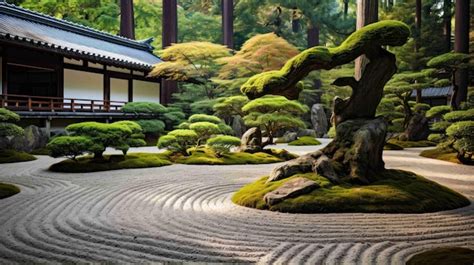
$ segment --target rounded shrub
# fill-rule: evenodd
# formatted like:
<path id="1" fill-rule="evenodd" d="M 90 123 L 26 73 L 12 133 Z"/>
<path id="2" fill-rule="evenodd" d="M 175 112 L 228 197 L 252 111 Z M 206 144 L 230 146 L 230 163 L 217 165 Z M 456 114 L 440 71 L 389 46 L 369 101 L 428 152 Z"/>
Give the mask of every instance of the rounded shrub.
<path id="1" fill-rule="evenodd" d="M 438 143 L 442 142 L 445 138 L 446 137 L 442 134 L 436 133 L 432 134 L 430 134 L 427 139 L 429 141 L 430 141 Z"/>
<path id="2" fill-rule="evenodd" d="M 209 122 L 198 122 L 190 124 L 189 128 L 194 131 L 195 131 L 198 136 L 198 144 L 199 146 L 200 142 L 207 139 L 213 135 L 217 134 L 220 132 L 219 127 L 217 124 Z"/>
<path id="3" fill-rule="evenodd" d="M 474 120 L 474 107 L 473 109 L 463 110 L 454 111 L 444 114 L 443 119 L 450 122 L 466 121 L 470 121 Z"/>
<path id="4" fill-rule="evenodd" d="M 20 120 L 20 116 L 17 114 L 9 110 L 4 108 L 0 108 L 0 122 L 7 122 L 12 123 L 17 122 Z"/>
<path id="5" fill-rule="evenodd" d="M 451 124 L 450 122 L 446 121 L 440 121 L 432 124 L 430 128 L 432 131 L 439 132 L 445 132 L 445 131 Z"/>
<path id="6" fill-rule="evenodd" d="M 158 103 L 152 102 L 129 102 L 122 107 L 122 111 L 126 113 L 143 114 L 147 114 L 156 115 L 164 113 L 167 111 L 166 107 Z"/>
<path id="7" fill-rule="evenodd" d="M 67 157 L 75 160 L 77 156 L 82 155 L 89 151 L 94 144 L 88 137 L 82 136 L 60 136 L 52 139 L 47 145 L 47 149 L 49 150 L 52 157 Z"/>
<path id="8" fill-rule="evenodd" d="M 23 128 L 20 127 L 12 123 L 2 122 L 0 122 L 0 137 L 10 137 L 23 135 L 24 131 Z"/>
<path id="9" fill-rule="evenodd" d="M 207 140 L 206 144 L 219 156 L 225 153 L 228 153 L 232 147 L 240 146 L 241 142 L 239 138 L 232 136 L 224 135 L 220 135 L 214 137 Z"/>
<path id="10" fill-rule="evenodd" d="M 187 150 L 191 147 L 195 146 L 198 136 L 196 132 L 192 130 L 186 129 L 177 129 L 170 132 L 166 135 L 160 137 L 157 144 L 158 148 L 165 148 L 173 152 L 177 152 L 187 156 Z"/>
<path id="11" fill-rule="evenodd" d="M 222 123 L 222 120 L 219 118 L 215 116 L 203 114 L 195 114 L 191 116 L 190 116 L 188 120 L 191 123 L 203 122 L 207 122 L 217 124 Z"/>
<path id="12" fill-rule="evenodd" d="M 448 136 L 454 139 L 453 147 L 457 151 L 458 155 L 458 159 L 463 163 L 468 164 L 473 164 L 474 144 L 474 121 L 461 121 L 453 124 L 447 128 L 446 132 Z"/>
<path id="13" fill-rule="evenodd" d="M 430 105 L 425 103 L 418 103 L 413 106 L 413 110 L 418 113 L 424 113 L 430 109 Z"/>
<path id="14" fill-rule="evenodd" d="M 426 112 L 426 117 L 428 118 L 432 118 L 441 117 L 445 114 L 451 111 L 453 111 L 452 110 L 451 106 L 443 105 L 441 106 L 435 106 L 430 109 Z"/>
<path id="15" fill-rule="evenodd" d="M 165 124 L 163 121 L 159 120 L 137 120 L 136 123 L 139 124 L 142 129 L 143 133 L 151 135 L 159 135 L 164 132 L 165 128 Z"/>

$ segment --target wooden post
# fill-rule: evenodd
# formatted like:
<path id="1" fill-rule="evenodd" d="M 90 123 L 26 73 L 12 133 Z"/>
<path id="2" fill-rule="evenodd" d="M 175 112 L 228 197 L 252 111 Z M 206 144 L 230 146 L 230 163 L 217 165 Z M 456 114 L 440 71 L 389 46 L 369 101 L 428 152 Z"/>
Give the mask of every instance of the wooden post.
<path id="1" fill-rule="evenodd" d="M 162 48 L 164 49 L 169 46 L 173 43 L 177 43 L 177 35 L 178 31 L 177 24 L 177 0 L 163 0 L 162 7 L 163 12 L 162 21 Z M 178 90 L 177 81 L 169 81 L 162 79 L 162 83 L 160 89 L 160 99 L 161 103 L 166 105 L 171 103 L 171 98 L 172 94 Z"/>
<path id="2" fill-rule="evenodd" d="M 32 111 L 32 102 L 31 97 L 28 97 L 28 104 L 27 102 L 28 106 L 28 110 L 31 111 Z"/>
<path id="3" fill-rule="evenodd" d="M 75 112 L 75 104 L 74 99 L 71 99 L 71 104 L 70 102 L 71 106 L 69 107 L 71 107 L 71 111 L 74 112 Z"/>
<path id="4" fill-rule="evenodd" d="M 457 0 L 455 4 L 455 38 L 454 51 L 456 52 L 469 54 L 469 38 L 470 16 L 470 0 Z M 461 103 L 467 100 L 467 89 L 469 81 L 469 73 L 468 69 L 461 69 L 456 72 L 456 86 L 458 90 L 454 95 L 456 96 L 453 102 L 455 108 L 459 107 Z"/>
<path id="5" fill-rule="evenodd" d="M 357 0 L 357 18 L 356 29 L 359 29 L 367 25 L 378 21 L 378 0 Z M 368 62 L 368 60 L 365 56 L 361 56 L 356 59 L 355 64 L 355 79 L 359 80 L 365 67 Z"/>
<path id="6" fill-rule="evenodd" d="M 233 36 L 234 32 L 233 25 L 233 11 L 234 7 L 233 4 L 233 0 L 223 0 L 221 1 L 222 9 L 222 22 L 223 44 L 226 45 L 229 49 L 234 49 L 234 45 Z"/>
<path id="7" fill-rule="evenodd" d="M 92 100 L 91 103 L 91 112 L 95 112 L 94 104 L 94 100 Z"/>
<path id="8" fill-rule="evenodd" d="M 135 25 L 134 21 L 134 17 L 133 0 L 121 0 L 120 3 L 121 12 L 120 21 L 120 35 L 127 38 L 131 39 L 135 39 L 135 33 L 134 29 Z"/>

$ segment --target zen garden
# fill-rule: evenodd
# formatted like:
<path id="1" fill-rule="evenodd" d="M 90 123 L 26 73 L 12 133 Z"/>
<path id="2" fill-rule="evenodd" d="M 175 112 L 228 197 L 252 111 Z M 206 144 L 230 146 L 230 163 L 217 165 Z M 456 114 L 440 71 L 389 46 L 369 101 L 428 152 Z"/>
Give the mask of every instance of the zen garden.
<path id="1" fill-rule="evenodd" d="M 105 0 L 0 0 L 0 264 L 104 264 L 165 263 L 351 264 L 474 265 L 474 3 L 468 0 Z"/>

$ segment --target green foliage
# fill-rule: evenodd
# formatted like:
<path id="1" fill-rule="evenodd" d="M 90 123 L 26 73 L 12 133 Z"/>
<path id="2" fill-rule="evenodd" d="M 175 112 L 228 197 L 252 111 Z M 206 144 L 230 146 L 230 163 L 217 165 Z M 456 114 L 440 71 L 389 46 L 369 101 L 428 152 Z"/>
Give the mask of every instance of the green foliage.
<path id="1" fill-rule="evenodd" d="M 9 110 L 4 108 L 0 108 L 0 122 L 5 123 L 15 123 L 19 121 L 20 120 L 20 116 L 17 114 Z"/>
<path id="2" fill-rule="evenodd" d="M 219 127 L 214 123 L 208 122 L 202 121 L 204 122 L 199 122 L 191 123 L 189 127 L 191 130 L 195 131 L 198 136 L 198 140 L 197 145 L 198 145 L 202 142 L 208 139 L 213 135 L 217 134 L 220 132 Z"/>
<path id="3" fill-rule="evenodd" d="M 249 101 L 248 97 L 242 96 L 231 96 L 233 97 L 228 97 L 213 106 L 213 110 L 214 110 L 216 115 L 222 118 L 229 118 L 235 115 L 241 116 L 242 118 L 245 114 L 243 110 L 242 112 L 242 107 L 247 104 Z"/>
<path id="4" fill-rule="evenodd" d="M 331 126 L 331 127 L 328 132 L 328 136 L 331 138 L 335 138 L 336 136 L 336 128 L 335 126 Z"/>
<path id="5" fill-rule="evenodd" d="M 451 147 L 448 145 L 441 143 L 436 148 L 432 149 L 425 150 L 420 153 L 420 156 L 435 159 L 446 161 L 454 163 L 461 163 L 458 159 L 456 150 Z"/>
<path id="6" fill-rule="evenodd" d="M 426 117 L 428 118 L 432 118 L 441 117 L 445 114 L 453 110 L 451 106 L 443 105 L 441 106 L 435 106 L 430 109 L 426 112 Z"/>
<path id="7" fill-rule="evenodd" d="M 192 130 L 188 129 L 178 129 L 170 132 L 166 135 L 160 137 L 157 144 L 158 148 L 166 148 L 171 151 L 180 153 L 187 156 L 187 151 L 190 147 L 194 146 L 198 138 L 198 136 L 196 132 Z"/>
<path id="8" fill-rule="evenodd" d="M 427 147 L 434 146 L 437 144 L 435 143 L 427 140 L 415 141 L 404 141 L 393 139 L 391 139 L 387 141 L 387 143 L 396 145 L 400 146 L 404 148 L 410 148 Z"/>
<path id="9" fill-rule="evenodd" d="M 449 52 L 432 58 L 432 59 L 427 62 L 427 66 L 435 68 L 447 69 L 452 68 L 466 68 L 468 67 L 467 63 L 469 62 L 469 55 L 464 53 Z"/>
<path id="10" fill-rule="evenodd" d="M 49 151 L 50 156 L 55 157 L 67 157 L 76 160 L 76 157 L 84 154 L 88 151 L 92 145 L 93 147 L 93 142 L 89 138 L 82 136 L 61 136 L 53 138 L 47 145 L 47 148 Z"/>
<path id="11" fill-rule="evenodd" d="M 190 123 L 188 122 L 183 122 L 177 126 L 175 127 L 178 129 L 189 129 Z"/>
<path id="12" fill-rule="evenodd" d="M 470 264 L 474 263 L 474 250 L 468 248 L 454 247 L 444 247 L 442 248 L 436 248 L 417 254 L 412 257 L 407 261 L 406 265 L 429 265 L 434 264 L 441 265 L 464 264 Z"/>
<path id="13" fill-rule="evenodd" d="M 195 114 L 191 116 L 190 116 L 188 120 L 191 123 L 204 122 L 208 122 L 216 124 L 222 123 L 222 120 L 219 118 L 215 116 L 203 114 Z"/>
<path id="14" fill-rule="evenodd" d="M 207 140 L 206 145 L 210 147 L 216 154 L 219 157 L 226 153 L 228 153 L 232 147 L 240 146 L 241 142 L 239 138 L 231 136 L 225 135 L 221 135 L 213 137 Z"/>
<path id="15" fill-rule="evenodd" d="M 110 156 L 106 155 L 103 159 L 99 160 L 87 156 L 78 158 L 76 161 L 70 160 L 65 160 L 50 166 L 49 170 L 56 172 L 79 173 L 93 172 L 113 170 L 137 168 L 160 167 L 172 164 L 168 159 L 166 154 L 138 153 L 132 153 L 124 156 L 120 155 L 112 155 Z"/>
<path id="16" fill-rule="evenodd" d="M 288 145 L 293 146 L 304 146 L 319 145 L 322 143 L 313 137 L 309 136 L 303 136 L 289 143 L 288 144 Z"/>
<path id="17" fill-rule="evenodd" d="M 9 184 L 4 183 L 0 183 L 0 199 L 3 199 L 14 195 L 20 192 L 20 190 L 17 186 Z"/>
<path id="18" fill-rule="evenodd" d="M 126 113 L 143 114 L 158 115 L 166 112 L 167 110 L 164 106 L 158 103 L 152 102 L 129 102 L 123 106 L 122 111 Z"/>
<path id="19" fill-rule="evenodd" d="M 6 163 L 10 163 L 23 162 L 36 160 L 36 157 L 32 155 L 25 152 L 22 152 L 14 150 L 10 150 L 6 149 L 8 150 L 0 150 L 0 164 Z"/>
<path id="20" fill-rule="evenodd" d="M 436 133 L 434 134 L 430 134 L 427 139 L 432 142 L 438 143 L 442 142 L 445 138 L 443 134 Z"/>
<path id="21" fill-rule="evenodd" d="M 437 132 L 444 133 L 445 131 L 451 124 L 450 122 L 442 120 L 443 121 L 434 122 L 430 127 L 431 130 Z"/>
<path id="22" fill-rule="evenodd" d="M 175 126 L 179 124 L 184 120 L 185 120 L 185 114 L 181 111 L 172 109 L 168 112 L 163 114 L 162 117 L 166 125 L 166 129 L 171 129 Z"/>
<path id="23" fill-rule="evenodd" d="M 432 107 L 428 104 L 424 103 L 416 103 L 413 107 L 413 111 L 419 113 L 426 113 L 426 111 L 427 111 Z"/>
<path id="24" fill-rule="evenodd" d="M 232 201 L 237 204 L 248 207 L 282 212 L 303 213 L 323 213 L 356 212 L 379 213 L 424 213 L 459 208 L 470 204 L 469 200 L 458 193 L 429 180 L 409 172 L 398 170 L 384 170 L 372 184 L 360 186 L 344 183 L 340 185 L 333 185 L 325 178 L 312 173 L 298 174 L 286 179 L 267 183 L 267 176 L 245 186 L 232 196 Z M 316 182 L 321 186 L 310 193 L 287 199 L 271 207 L 267 206 L 263 199 L 264 195 L 275 190 L 286 182 L 297 177 L 304 177 Z"/>
<path id="25" fill-rule="evenodd" d="M 444 114 L 443 119 L 450 122 L 465 121 L 469 121 L 469 120 L 473 121 L 474 119 L 474 107 L 473 109 L 465 110 L 454 111 Z"/>
<path id="26" fill-rule="evenodd" d="M 0 122 L 0 137 L 11 137 L 23 135 L 24 131 L 23 128 L 20 127 L 12 123 Z"/>
<path id="27" fill-rule="evenodd" d="M 161 134 L 164 132 L 165 128 L 165 124 L 163 121 L 159 120 L 137 120 L 136 123 L 139 124 L 142 129 L 143 133 L 152 135 L 156 136 Z"/>
<path id="28" fill-rule="evenodd" d="M 461 121 L 453 124 L 449 127 L 446 130 L 447 135 L 453 138 L 454 142 L 453 147 L 457 150 L 459 155 L 466 156 L 470 160 L 472 160 L 472 155 L 474 152 L 474 121 Z"/>
<path id="29" fill-rule="evenodd" d="M 234 133 L 234 131 L 232 127 L 223 123 L 218 123 L 220 124 L 217 124 L 219 131 L 220 134 L 231 135 L 235 134 Z"/>

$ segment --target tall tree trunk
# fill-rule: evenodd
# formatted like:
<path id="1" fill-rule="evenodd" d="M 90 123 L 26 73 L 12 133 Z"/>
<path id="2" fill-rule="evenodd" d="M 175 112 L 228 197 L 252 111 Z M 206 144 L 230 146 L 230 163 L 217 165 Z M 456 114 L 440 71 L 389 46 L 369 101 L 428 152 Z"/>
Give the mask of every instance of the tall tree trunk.
<path id="1" fill-rule="evenodd" d="M 134 26 L 135 28 L 134 18 L 133 1 L 131 0 L 121 0 L 120 3 L 121 12 L 120 19 L 120 35 L 127 38 L 131 39 L 135 39 L 135 33 Z"/>
<path id="2" fill-rule="evenodd" d="M 367 25 L 378 21 L 378 0 L 357 0 L 357 19 L 356 28 L 359 29 Z M 368 64 L 368 60 L 365 56 L 361 56 L 356 59 L 355 64 L 355 77 L 358 81 L 361 77 L 366 65 Z"/>
<path id="3" fill-rule="evenodd" d="M 344 17 L 346 17 L 348 13 L 349 1 L 350 0 L 344 0 Z"/>
<path id="4" fill-rule="evenodd" d="M 163 0 L 162 5 L 163 14 L 162 21 L 162 47 L 163 49 L 169 46 L 173 43 L 177 42 L 178 29 L 177 20 L 177 0 Z M 160 99 L 161 103 L 166 105 L 171 103 L 171 98 L 173 93 L 177 92 L 178 85 L 176 81 L 169 81 L 162 79 L 162 85 L 160 91 Z"/>
<path id="5" fill-rule="evenodd" d="M 469 54 L 469 37 L 470 15 L 470 0 L 457 0 L 455 6 L 455 43 L 454 48 L 455 52 L 464 53 Z M 461 69 L 457 71 L 456 80 L 457 92 L 454 99 L 454 108 L 459 107 L 461 103 L 467 100 L 468 74 L 468 69 Z"/>
<path id="6" fill-rule="evenodd" d="M 222 0 L 221 5 L 222 3 L 222 24 L 223 40 L 223 44 L 227 46 L 228 48 L 232 49 L 234 48 L 233 33 L 234 35 L 233 22 L 233 11 L 234 7 L 233 4 L 233 0 Z"/>
<path id="7" fill-rule="evenodd" d="M 420 0 L 416 0 L 415 25 L 416 29 L 415 36 L 415 45 L 414 50 L 415 48 L 415 53 L 416 55 L 419 51 L 421 43 L 421 36 L 422 16 L 422 1 Z M 422 90 L 420 89 L 416 89 L 416 102 L 421 104 L 422 100 Z M 418 69 L 412 69 L 415 70 L 420 70 Z"/>
<path id="8" fill-rule="evenodd" d="M 443 20 L 444 18 L 444 24 L 445 44 L 445 52 L 450 52 L 451 50 L 451 21 L 452 15 L 451 11 L 452 7 L 452 0 L 444 0 L 444 4 L 443 9 L 444 15 Z"/>
<path id="9" fill-rule="evenodd" d="M 310 23 L 308 26 L 307 35 L 307 40 L 308 48 L 314 47 L 319 45 L 320 41 L 319 36 L 320 38 L 320 30 L 318 25 L 314 25 Z"/>

